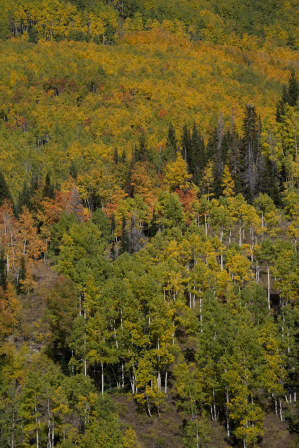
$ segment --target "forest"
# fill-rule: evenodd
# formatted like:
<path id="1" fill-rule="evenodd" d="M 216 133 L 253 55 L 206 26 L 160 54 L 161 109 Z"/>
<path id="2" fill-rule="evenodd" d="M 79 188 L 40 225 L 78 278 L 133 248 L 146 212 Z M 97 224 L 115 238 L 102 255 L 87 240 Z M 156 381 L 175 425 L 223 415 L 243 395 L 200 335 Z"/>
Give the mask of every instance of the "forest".
<path id="1" fill-rule="evenodd" d="M 0 0 L 0 448 L 297 448 L 299 421 L 297 401 L 298 379 L 299 266 L 298 41 L 296 1 L 273 0 L 241 3 L 235 0 L 53 0 Z"/>

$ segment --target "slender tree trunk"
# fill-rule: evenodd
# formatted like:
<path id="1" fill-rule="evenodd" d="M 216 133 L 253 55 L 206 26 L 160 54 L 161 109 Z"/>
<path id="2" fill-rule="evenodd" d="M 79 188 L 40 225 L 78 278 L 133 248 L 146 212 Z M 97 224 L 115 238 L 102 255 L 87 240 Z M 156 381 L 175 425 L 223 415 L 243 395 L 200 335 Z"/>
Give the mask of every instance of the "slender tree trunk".
<path id="1" fill-rule="evenodd" d="M 267 265 L 267 291 L 268 307 L 269 311 L 270 309 L 270 291 L 271 287 L 270 282 L 270 267 L 271 266 Z"/>
<path id="2" fill-rule="evenodd" d="M 230 421 L 228 405 L 229 401 L 229 396 L 228 389 L 226 386 L 226 423 L 227 437 L 230 438 Z"/>
<path id="3" fill-rule="evenodd" d="M 150 409 L 148 397 L 145 393 L 146 399 L 146 404 L 147 412 L 149 417 L 153 417 L 152 416 Z"/>
<path id="4" fill-rule="evenodd" d="M 207 217 L 205 213 L 204 215 L 205 229 L 205 233 L 207 237 L 208 234 L 208 230 Z"/>
<path id="5" fill-rule="evenodd" d="M 125 386 L 125 380 L 124 367 L 124 363 L 122 359 L 121 364 L 121 383 L 123 390 Z"/>
<path id="6" fill-rule="evenodd" d="M 282 406 L 281 398 L 279 398 L 279 415 L 281 423 L 283 421 L 283 417 Z"/>
<path id="7" fill-rule="evenodd" d="M 104 365 L 101 361 L 101 393 L 103 397 L 104 394 Z"/>
<path id="8" fill-rule="evenodd" d="M 240 222 L 239 231 L 239 244 L 241 247 L 242 243 L 242 225 Z"/>
<path id="9" fill-rule="evenodd" d="M 39 421 L 37 416 L 36 419 L 36 448 L 39 448 Z M 37 408 L 35 405 L 35 413 L 37 413 Z"/>
<path id="10" fill-rule="evenodd" d="M 15 413 L 13 408 L 12 417 L 12 425 L 11 442 L 11 448 L 15 448 L 15 436 L 14 438 L 15 434 Z"/>
<path id="11" fill-rule="evenodd" d="M 164 389 L 164 393 L 167 394 L 167 390 L 168 384 L 167 385 L 168 379 L 168 373 L 166 370 L 165 375 Z"/>
<path id="12" fill-rule="evenodd" d="M 199 307 L 200 323 L 200 330 L 201 334 L 203 332 L 202 323 L 202 298 L 200 293 L 199 300 Z"/>
<path id="13" fill-rule="evenodd" d="M 87 367 L 86 352 L 86 334 L 84 329 L 84 357 L 83 361 L 84 367 L 84 376 L 87 376 Z"/>

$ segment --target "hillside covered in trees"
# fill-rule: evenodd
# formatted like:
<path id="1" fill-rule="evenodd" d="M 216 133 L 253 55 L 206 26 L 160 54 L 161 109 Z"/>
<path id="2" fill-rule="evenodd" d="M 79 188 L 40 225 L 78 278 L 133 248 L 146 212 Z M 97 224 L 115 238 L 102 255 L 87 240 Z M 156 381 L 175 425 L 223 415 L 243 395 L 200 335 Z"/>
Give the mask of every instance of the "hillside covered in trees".
<path id="1" fill-rule="evenodd" d="M 298 411 L 296 405 L 298 384 L 299 198 L 298 119 L 298 25 L 295 1 L 270 0 L 251 2 L 231 0 L 71 0 L 0 0 L 0 448 L 254 448 L 296 448 L 298 441 Z"/>

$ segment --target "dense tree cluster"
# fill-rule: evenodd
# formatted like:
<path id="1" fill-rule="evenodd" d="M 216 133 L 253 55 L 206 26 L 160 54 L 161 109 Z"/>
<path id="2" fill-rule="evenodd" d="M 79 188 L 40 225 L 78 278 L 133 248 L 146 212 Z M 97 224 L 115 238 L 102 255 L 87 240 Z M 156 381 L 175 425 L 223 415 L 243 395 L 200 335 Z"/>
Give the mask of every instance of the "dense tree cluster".
<path id="1" fill-rule="evenodd" d="M 218 422 L 225 428 L 227 444 L 246 448 L 259 447 L 265 433 L 265 418 L 272 412 L 294 432 L 299 425 L 295 409 L 298 385 L 298 240 L 299 236 L 298 103 L 298 83 L 295 71 L 293 3 L 267 1 L 259 8 L 249 2 L 236 10 L 236 1 L 104 1 L 83 0 L 63 1 L 0 1 L 1 50 L 5 56 L 0 69 L 0 442 L 2 448 L 136 448 L 142 446 L 133 428 L 121 422 L 110 397 L 131 396 L 138 411 L 150 418 L 161 415 L 171 399 L 183 419 L 180 443 L 185 448 L 209 447 L 209 424 Z"/>
<path id="2" fill-rule="evenodd" d="M 160 27 L 166 31 L 191 40 L 204 40 L 209 42 L 233 45 L 248 46 L 248 40 L 252 40 L 258 46 L 267 41 L 273 41 L 280 45 L 298 48 L 298 43 L 296 39 L 296 4 L 294 0 L 288 2 L 269 0 L 265 1 L 261 4 L 248 3 L 241 4 L 236 0 L 221 0 L 216 2 L 205 0 L 170 0 L 166 2 L 162 0 L 153 0 L 146 2 L 139 0 L 74 0 L 70 2 L 65 0 L 44 1 L 30 0 L 14 0 L 8 3 L 4 0 L 1 0 L 1 14 L 0 18 L 1 38 L 17 37 L 21 36 L 35 43 L 40 37 L 47 40 L 59 40 L 64 39 L 83 41 L 94 41 L 106 44 L 113 44 L 125 33 L 133 31 L 146 31 Z"/>

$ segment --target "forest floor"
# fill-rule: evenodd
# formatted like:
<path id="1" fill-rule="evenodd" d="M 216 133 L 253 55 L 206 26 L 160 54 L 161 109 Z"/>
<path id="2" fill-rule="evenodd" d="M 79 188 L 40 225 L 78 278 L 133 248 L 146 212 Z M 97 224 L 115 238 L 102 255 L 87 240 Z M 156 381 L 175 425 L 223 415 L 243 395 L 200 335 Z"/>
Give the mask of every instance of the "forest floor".
<path id="1" fill-rule="evenodd" d="M 186 417 L 183 413 L 179 411 L 170 396 L 160 412 L 160 418 L 157 414 L 149 417 L 144 410 L 139 409 L 131 394 L 120 394 L 114 393 L 111 397 L 115 404 L 117 412 L 125 428 L 131 426 L 136 432 L 138 441 L 142 448 L 182 448 L 183 444 L 183 429 L 186 422 Z M 286 422 L 280 422 L 279 417 L 272 413 L 265 415 L 264 428 L 264 436 L 260 446 L 263 448 L 298 448 L 295 437 L 288 430 L 288 426 Z M 209 448 L 227 448 L 236 446 L 227 443 L 225 428 L 219 422 L 211 423 L 209 436 L 210 438 Z"/>
<path id="2" fill-rule="evenodd" d="M 21 299 L 22 311 L 20 330 L 20 342 L 27 341 L 30 347 L 33 351 L 39 351 L 46 342 L 48 331 L 47 325 L 44 319 L 44 315 L 46 310 L 46 292 L 52 288 L 59 275 L 51 269 L 49 261 L 40 261 L 34 265 L 33 276 L 35 287 L 33 292 L 29 294 L 24 294 Z"/>

